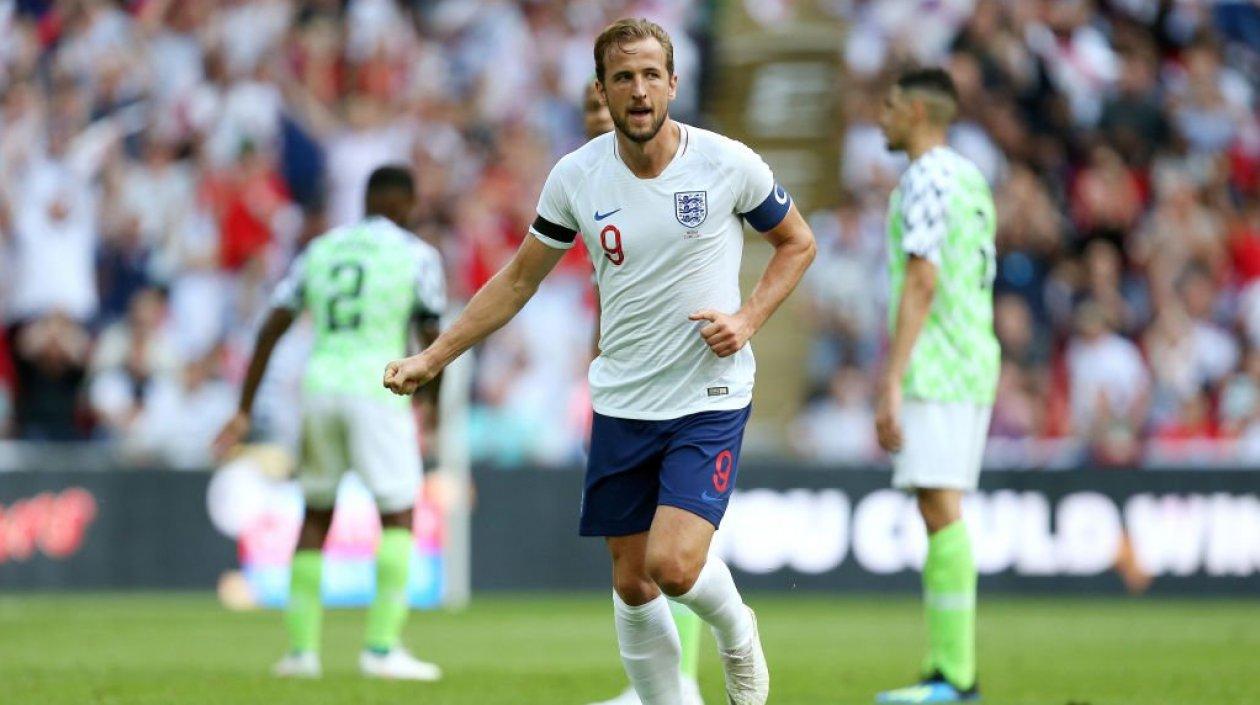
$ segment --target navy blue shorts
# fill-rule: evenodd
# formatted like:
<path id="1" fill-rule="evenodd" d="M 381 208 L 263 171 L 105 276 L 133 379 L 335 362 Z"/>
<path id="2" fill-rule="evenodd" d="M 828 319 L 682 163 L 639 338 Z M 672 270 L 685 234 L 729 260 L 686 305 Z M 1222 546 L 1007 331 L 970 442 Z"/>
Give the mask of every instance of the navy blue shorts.
<path id="1" fill-rule="evenodd" d="M 743 409 L 701 412 L 676 419 L 656 421 L 625 419 L 595 414 L 580 522 L 580 534 L 584 536 L 624 536 L 648 531 L 659 505 L 678 507 L 702 517 L 718 527 L 725 512 L 736 481 L 742 439 L 751 406 Z"/>

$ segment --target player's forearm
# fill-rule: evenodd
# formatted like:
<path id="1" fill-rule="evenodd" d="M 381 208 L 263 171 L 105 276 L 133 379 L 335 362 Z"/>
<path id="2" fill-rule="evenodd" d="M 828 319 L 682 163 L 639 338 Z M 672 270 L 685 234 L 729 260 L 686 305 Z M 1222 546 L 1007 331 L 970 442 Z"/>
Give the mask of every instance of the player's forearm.
<path id="1" fill-rule="evenodd" d="M 807 229 L 803 235 L 776 244 L 774 254 L 753 291 L 740 310 L 739 315 L 750 323 L 754 332 L 760 329 L 798 284 L 815 257 L 816 247 L 812 234 Z"/>
<path id="2" fill-rule="evenodd" d="M 419 339 L 422 350 L 430 348 L 440 336 L 440 330 L 437 318 L 433 318 L 421 322 L 418 327 Z M 422 398 L 430 402 L 435 409 L 439 399 L 443 373 L 439 372 L 431 382 L 423 387 L 419 393 Z"/>
<path id="3" fill-rule="evenodd" d="M 474 295 L 467 306 L 448 330 L 442 333 L 423 354 L 444 367 L 507 323 L 519 312 L 537 290 L 538 284 L 518 275 L 511 265 L 498 273 Z"/>
<path id="4" fill-rule="evenodd" d="M 886 371 L 886 380 L 899 384 L 905 373 L 916 342 L 930 312 L 935 288 L 935 271 L 932 265 L 924 261 L 917 265 L 908 266 L 906 279 L 899 304 L 890 347 L 888 365 Z"/>
<path id="5" fill-rule="evenodd" d="M 266 370 L 271 355 L 277 342 L 287 330 L 294 319 L 294 314 L 286 309 L 278 308 L 272 310 L 259 332 L 241 393 L 238 410 L 247 415 L 251 413 L 256 394 Z"/>

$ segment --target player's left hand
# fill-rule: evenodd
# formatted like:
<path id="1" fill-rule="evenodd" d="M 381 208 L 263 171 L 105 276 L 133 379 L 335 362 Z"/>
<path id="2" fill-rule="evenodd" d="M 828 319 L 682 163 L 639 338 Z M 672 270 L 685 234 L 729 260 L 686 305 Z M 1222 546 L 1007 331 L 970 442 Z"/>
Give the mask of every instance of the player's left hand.
<path id="1" fill-rule="evenodd" d="M 900 423 L 900 416 L 902 397 L 900 385 L 896 380 L 883 383 L 876 410 L 875 423 L 878 441 L 881 448 L 890 453 L 895 453 L 900 451 L 902 447 L 902 431 Z"/>
<path id="2" fill-rule="evenodd" d="M 697 321 L 710 321 L 698 331 L 712 351 L 719 357 L 727 357 L 736 353 L 744 346 L 755 332 L 747 322 L 737 314 L 732 315 L 705 308 L 690 315 L 688 320 Z"/>

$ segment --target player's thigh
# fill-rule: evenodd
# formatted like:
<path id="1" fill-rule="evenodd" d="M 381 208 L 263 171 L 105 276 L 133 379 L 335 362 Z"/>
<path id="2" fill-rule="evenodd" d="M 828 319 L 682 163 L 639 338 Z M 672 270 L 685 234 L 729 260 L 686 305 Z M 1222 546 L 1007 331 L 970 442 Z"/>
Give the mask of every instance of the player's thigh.
<path id="1" fill-rule="evenodd" d="M 310 396 L 303 400 L 303 405 L 298 478 L 307 506 L 316 509 L 330 509 L 334 506 L 337 491 L 341 478 L 350 465 L 349 440 L 344 416 L 338 398 L 323 396 Z"/>
<path id="2" fill-rule="evenodd" d="M 613 418 L 596 413 L 593 420 L 591 442 L 583 493 L 580 534 L 584 536 L 620 537 L 644 533 L 651 527 L 657 504 L 660 485 L 660 466 L 667 440 L 667 422 Z"/>
<path id="3" fill-rule="evenodd" d="M 677 420 L 661 468 L 659 504 L 688 512 L 708 522 L 716 530 L 724 516 L 737 480 L 743 435 L 752 407 L 742 409 L 704 412 Z"/>
<path id="4" fill-rule="evenodd" d="M 985 411 L 985 407 L 965 402 L 945 402 L 911 399 L 903 404 L 901 420 L 903 440 L 902 450 L 893 456 L 893 486 L 905 489 L 951 489 L 965 491 L 975 489 L 978 481 L 983 444 L 982 439 L 977 440 L 977 428 Z M 984 426 L 987 433 L 987 415 Z M 977 441 L 981 445 L 977 453 Z"/>
<path id="5" fill-rule="evenodd" d="M 380 512 L 385 513 L 401 512 L 414 506 L 422 474 L 422 467 L 417 426 L 410 405 L 372 399 L 357 399 L 348 405 L 352 457 L 350 463 L 374 497 Z"/>

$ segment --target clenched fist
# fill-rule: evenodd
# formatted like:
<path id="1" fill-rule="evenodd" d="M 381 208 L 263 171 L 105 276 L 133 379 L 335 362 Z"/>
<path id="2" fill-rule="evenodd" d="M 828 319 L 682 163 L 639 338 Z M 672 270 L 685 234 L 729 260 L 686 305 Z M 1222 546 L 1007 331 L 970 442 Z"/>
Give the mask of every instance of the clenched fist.
<path id="1" fill-rule="evenodd" d="M 705 309 L 688 316 L 691 321 L 710 321 L 707 325 L 700 328 L 700 334 L 713 352 L 719 357 L 727 357 L 736 353 L 748 342 L 754 332 L 749 324 L 737 314 L 733 315 L 726 314 L 710 309 Z"/>
<path id="2" fill-rule="evenodd" d="M 430 363 L 423 353 L 403 359 L 390 362 L 386 367 L 382 384 L 396 395 L 411 395 L 419 388 L 431 381 L 440 373 L 442 367 Z"/>

